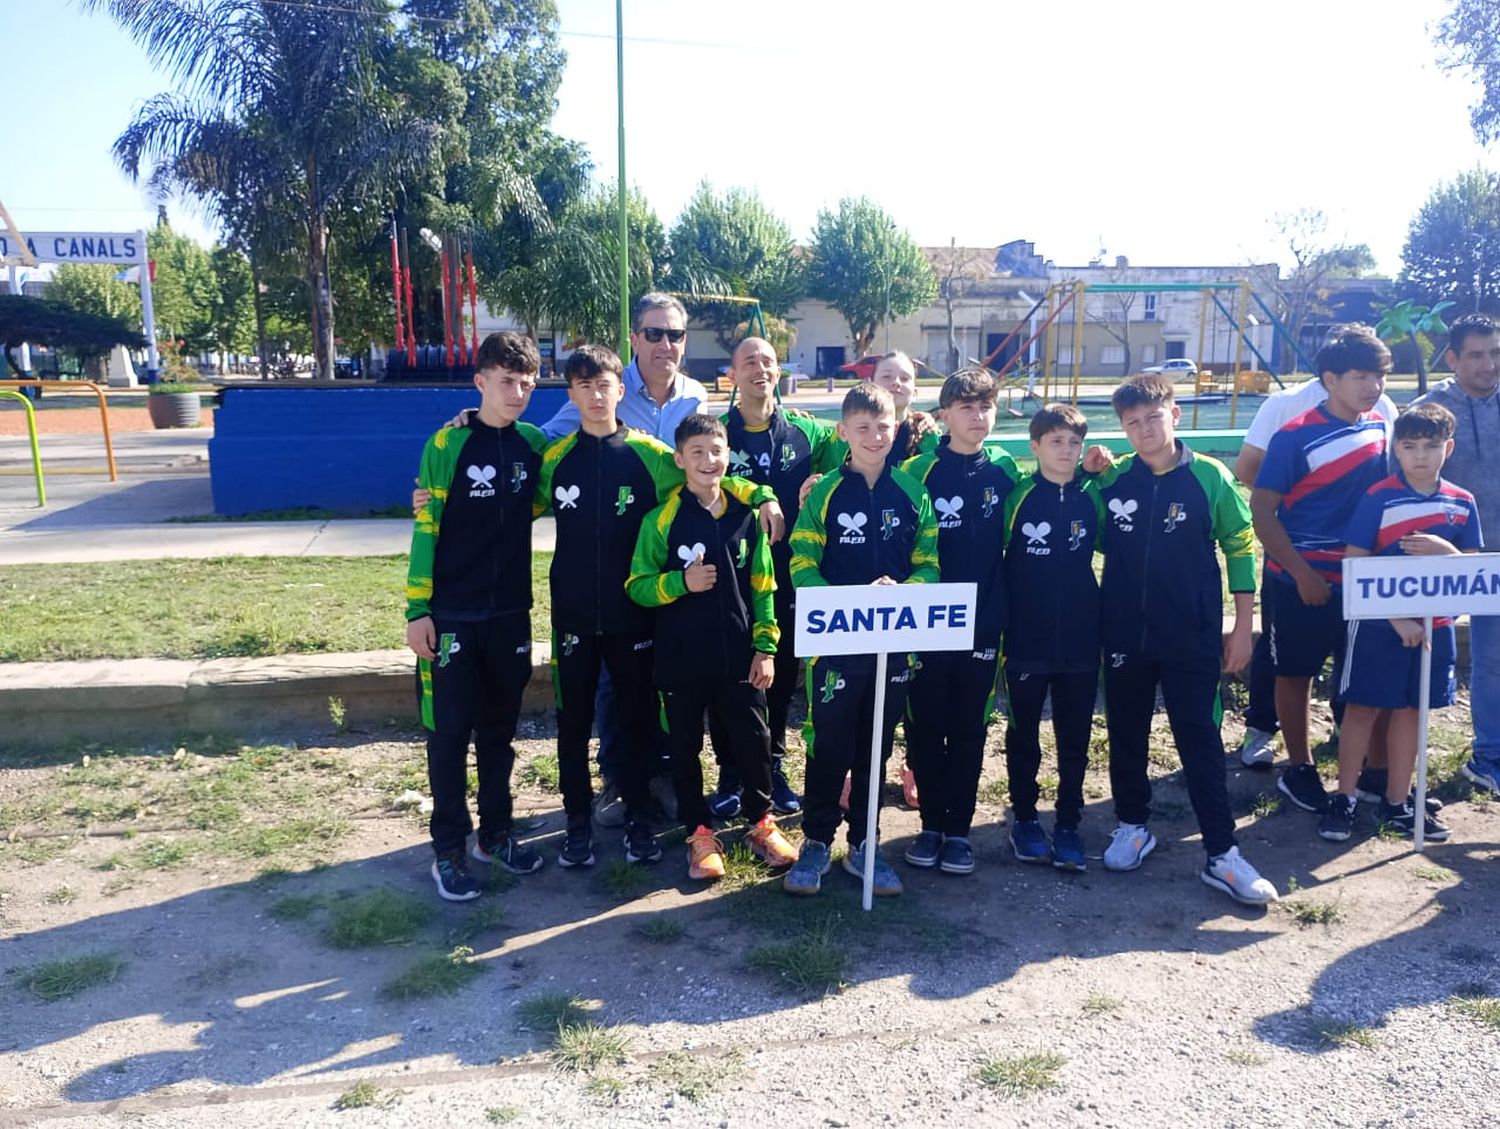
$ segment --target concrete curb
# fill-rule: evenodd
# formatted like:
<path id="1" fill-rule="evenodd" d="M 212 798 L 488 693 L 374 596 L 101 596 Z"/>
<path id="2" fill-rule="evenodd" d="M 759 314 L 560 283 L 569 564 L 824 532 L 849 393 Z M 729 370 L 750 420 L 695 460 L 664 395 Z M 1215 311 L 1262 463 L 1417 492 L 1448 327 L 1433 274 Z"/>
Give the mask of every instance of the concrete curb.
<path id="1" fill-rule="evenodd" d="M 71 740 L 171 740 L 182 733 L 214 731 L 242 734 L 331 727 L 330 699 L 343 702 L 343 723 L 360 727 L 377 725 L 393 718 L 416 719 L 415 660 L 403 650 L 190 661 L 149 659 L 8 664 L 0 668 L 0 730 L 25 745 Z M 551 708 L 553 700 L 547 646 L 534 643 L 532 675 L 523 699 L 523 712 L 540 713 Z"/>

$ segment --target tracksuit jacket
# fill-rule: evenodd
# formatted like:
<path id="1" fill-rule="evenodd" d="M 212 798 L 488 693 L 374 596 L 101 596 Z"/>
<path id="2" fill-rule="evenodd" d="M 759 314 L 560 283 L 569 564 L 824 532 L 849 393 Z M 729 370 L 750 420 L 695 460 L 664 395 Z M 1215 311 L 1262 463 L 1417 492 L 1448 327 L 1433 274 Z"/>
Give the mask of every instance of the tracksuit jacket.
<path id="1" fill-rule="evenodd" d="M 1248 507 L 1225 466 L 1211 457 L 1196 454 L 1178 440 L 1178 460 L 1172 468 L 1159 475 L 1133 454 L 1121 459 L 1099 477 L 1104 508 L 1101 542 L 1105 557 L 1102 585 L 1101 643 L 1105 653 L 1134 654 L 1174 664 L 1220 661 L 1223 625 L 1221 572 L 1215 548 L 1216 541 L 1225 554 L 1230 592 L 1254 592 L 1253 535 Z"/>
<path id="2" fill-rule="evenodd" d="M 1097 670 L 1100 653 L 1100 592 L 1092 564 L 1103 522 L 1103 507 L 1096 484 L 1079 475 L 1063 486 L 1048 481 L 1038 472 L 1024 479 L 1007 498 L 1005 520 L 1005 575 L 1010 601 L 1004 648 L 1007 669 L 1032 673 L 1067 673 Z"/>
<path id="3" fill-rule="evenodd" d="M 970 456 L 954 453 L 946 435 L 933 452 L 916 456 L 903 464 L 901 470 L 923 484 L 930 497 L 938 530 L 938 555 L 943 583 L 975 582 L 978 587 L 978 603 L 975 618 L 974 651 L 997 650 L 1007 617 L 1006 585 L 1002 559 L 1006 499 L 1021 476 L 1013 458 L 1002 452 L 993 457 L 982 450 Z"/>
<path id="4" fill-rule="evenodd" d="M 641 432 L 621 426 L 609 436 L 595 438 L 580 429 L 551 443 L 543 454 L 535 513 L 551 507 L 556 521 L 556 544 L 550 575 L 553 633 L 651 635 L 650 611 L 631 600 L 624 589 L 642 519 L 684 482 L 683 472 L 674 464 L 672 449 Z M 754 506 L 773 497 L 770 491 L 743 483 L 736 487 L 746 495 L 740 499 Z"/>
<path id="5" fill-rule="evenodd" d="M 642 524 L 626 588 L 632 601 L 655 610 L 655 685 L 668 690 L 746 678 L 753 650 L 774 655 L 780 638 L 773 603 L 776 584 L 770 548 L 754 511 L 730 495 L 730 489 L 749 487 L 746 482 L 724 478 L 726 507 L 717 518 L 683 487 L 673 491 L 665 503 L 650 512 Z M 687 589 L 685 571 L 698 555 L 717 569 L 715 586 L 697 594 Z"/>

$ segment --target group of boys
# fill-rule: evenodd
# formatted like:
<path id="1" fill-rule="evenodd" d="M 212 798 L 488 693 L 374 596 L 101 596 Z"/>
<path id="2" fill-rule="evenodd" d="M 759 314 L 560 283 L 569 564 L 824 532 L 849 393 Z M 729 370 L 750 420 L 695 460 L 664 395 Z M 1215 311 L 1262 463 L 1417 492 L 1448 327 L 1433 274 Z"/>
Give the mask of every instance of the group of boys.
<path id="1" fill-rule="evenodd" d="M 1003 669 L 1009 714 L 1006 748 L 1015 857 L 1078 872 L 1087 866 L 1080 826 L 1090 729 L 1102 673 L 1117 824 L 1102 857 L 1107 870 L 1135 870 L 1152 850 L 1147 744 L 1158 692 L 1164 703 L 1207 856 L 1202 880 L 1243 903 L 1264 904 L 1278 895 L 1237 850 L 1225 779 L 1219 708 L 1219 671 L 1238 672 L 1250 660 L 1254 570 L 1251 514 L 1224 465 L 1181 444 L 1171 382 L 1148 374 L 1125 381 L 1112 400 L 1132 453 L 1116 461 L 1101 446 L 1082 452 L 1088 424 L 1075 407 L 1051 403 L 1031 419 L 1032 475 L 983 445 L 995 423 L 996 386 L 983 369 L 964 370 L 945 381 L 938 401 L 946 436 L 923 435 L 878 381 L 850 389 L 835 427 L 781 409 L 774 396 L 780 368 L 768 342 L 747 338 L 731 363 L 737 397 L 724 417 L 684 414 L 671 447 L 619 424 L 622 366 L 610 350 L 584 345 L 563 366 L 579 428 L 552 441 L 520 420 L 540 365 L 529 338 L 500 332 L 483 343 L 475 379 L 482 406 L 466 427 L 443 427 L 424 449 L 418 484 L 431 495 L 417 516 L 408 589 L 408 641 L 418 655 L 432 794 L 433 877 L 445 899 L 478 896 L 468 857 L 524 874 L 543 860 L 510 833 L 511 744 L 529 667 L 530 521 L 550 509 L 558 527 L 550 580 L 559 762 L 567 829 L 557 861 L 568 868 L 594 864 L 588 743 L 601 667 L 613 681 L 628 862 L 654 862 L 663 855 L 647 810 L 652 751 L 664 723 L 690 876 L 707 880 L 724 874 L 724 850 L 712 817 L 726 794 L 749 822 L 745 845 L 784 875 L 785 890 L 814 895 L 831 865 L 835 832 L 847 817 L 846 871 L 861 876 L 871 850 L 876 894 L 900 894 L 901 879 L 865 835 L 874 695 L 883 694 L 882 767 L 902 718 L 922 823 L 905 862 L 958 875 L 975 870 L 969 833 L 998 675 Z M 820 585 L 924 583 L 939 580 L 977 584 L 974 651 L 891 656 L 884 686 L 877 686 L 873 656 L 807 659 L 803 844 L 795 850 L 777 826 L 771 801 L 798 664 L 790 646 L 795 588 Z M 1316 588 L 1306 574 L 1333 557 L 1327 522 L 1344 502 L 1317 491 L 1352 478 L 1347 450 L 1373 452 L 1360 412 L 1345 420 L 1344 378 L 1371 358 L 1323 351 L 1330 408 L 1273 440 L 1254 500 L 1275 583 Z M 1039 725 L 1049 698 L 1058 753 L 1058 801 L 1051 841 L 1038 820 Z M 1329 620 L 1304 598 L 1300 621 L 1277 600 L 1272 641 L 1296 631 L 1299 654 L 1316 650 Z M 1430 540 L 1382 540 L 1386 495 L 1359 510 L 1371 551 L 1437 551 Z M 467 856 L 466 755 L 474 735 L 480 827 Z M 706 799 L 700 759 L 706 720 L 722 770 L 719 788 Z M 1425 470 L 1381 484 L 1391 499 L 1402 490 L 1432 495 Z M 1221 549 L 1236 616 L 1227 640 L 1222 633 L 1222 579 Z M 1298 676 L 1291 661 L 1278 664 L 1277 705 Z M 1387 649 L 1346 667 L 1346 681 L 1387 660 Z M 1447 522 L 1462 493 L 1438 486 Z"/>

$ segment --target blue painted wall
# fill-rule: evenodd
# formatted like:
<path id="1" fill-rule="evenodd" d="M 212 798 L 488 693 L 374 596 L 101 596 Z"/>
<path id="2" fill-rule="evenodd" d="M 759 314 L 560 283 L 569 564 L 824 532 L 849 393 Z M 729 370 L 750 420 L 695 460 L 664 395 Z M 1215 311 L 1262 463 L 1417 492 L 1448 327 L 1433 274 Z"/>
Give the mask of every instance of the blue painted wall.
<path id="1" fill-rule="evenodd" d="M 358 512 L 408 505 L 424 442 L 461 408 L 477 406 L 479 393 L 471 386 L 430 387 L 394 385 L 372 385 L 359 387 L 227 387 L 215 417 L 215 433 L 209 444 L 210 471 L 215 513 L 226 516 L 302 507 Z M 565 390 L 561 386 L 537 388 L 522 419 L 539 425 L 551 417 L 565 399 Z"/>

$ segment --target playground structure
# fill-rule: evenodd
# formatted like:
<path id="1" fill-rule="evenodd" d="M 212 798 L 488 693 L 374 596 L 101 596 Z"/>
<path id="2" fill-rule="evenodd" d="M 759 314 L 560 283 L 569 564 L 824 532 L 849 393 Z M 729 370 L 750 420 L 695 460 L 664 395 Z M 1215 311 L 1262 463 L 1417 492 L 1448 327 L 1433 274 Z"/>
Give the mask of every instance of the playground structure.
<path id="1" fill-rule="evenodd" d="M 395 346 L 387 352 L 385 378 L 389 381 L 410 381 L 467 383 L 472 377 L 479 347 L 476 275 L 471 237 L 448 234 L 439 236 L 426 228 L 418 230 L 419 241 L 438 255 L 440 284 L 436 296 L 436 315 L 443 328 L 443 343 L 418 344 L 416 330 L 419 302 L 413 283 L 408 232 L 391 219 L 390 240 L 394 305 Z"/>
<path id="2" fill-rule="evenodd" d="M 1039 385 L 1043 401 L 1061 397 L 1077 405 L 1081 380 L 1086 296 L 1092 294 L 1200 293 L 1198 356 L 1209 356 L 1208 342 L 1217 338 L 1220 319 L 1227 323 L 1235 347 L 1230 365 L 1228 388 L 1223 390 L 1213 372 L 1201 372 L 1190 397 L 1183 397 L 1194 408 L 1193 427 L 1197 426 L 1197 410 L 1199 403 L 1230 401 L 1230 428 L 1237 425 L 1239 396 L 1259 391 L 1257 373 L 1264 373 L 1279 386 L 1284 386 L 1276 365 L 1256 347 L 1247 330 L 1255 323 L 1270 326 L 1274 337 L 1281 336 L 1304 371 L 1312 371 L 1312 365 L 1286 327 L 1244 279 L 1226 281 L 1171 283 L 1090 283 L 1079 280 L 1050 286 L 1011 332 L 987 355 L 982 364 L 996 372 L 997 381 L 1015 391 L 1026 357 L 1040 354 L 1026 380 L 1026 396 L 1034 396 Z M 1065 332 L 1072 331 L 1067 374 L 1059 372 Z M 1259 364 L 1258 370 L 1244 366 L 1247 351 Z M 1260 311 L 1252 321 L 1251 303 Z M 1222 299 L 1233 291 L 1230 306 Z M 1208 335 L 1211 319 L 1215 335 Z"/>

